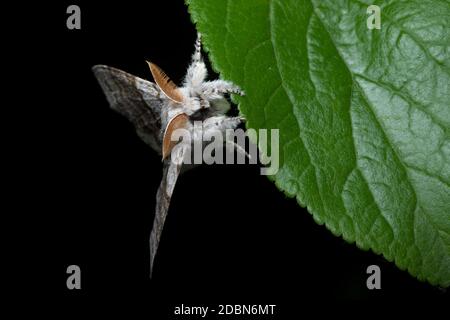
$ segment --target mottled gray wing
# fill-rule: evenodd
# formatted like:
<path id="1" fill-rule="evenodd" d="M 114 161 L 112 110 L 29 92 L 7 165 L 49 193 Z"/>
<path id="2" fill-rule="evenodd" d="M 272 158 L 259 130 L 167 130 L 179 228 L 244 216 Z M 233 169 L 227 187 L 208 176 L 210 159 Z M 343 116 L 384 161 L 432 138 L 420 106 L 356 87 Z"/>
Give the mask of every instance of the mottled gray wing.
<path id="1" fill-rule="evenodd" d="M 162 136 L 161 138 L 161 111 L 165 105 L 164 98 L 156 84 L 137 77 L 118 69 L 103 65 L 95 65 L 92 69 L 106 96 L 111 108 L 123 115 L 134 124 L 137 133 L 140 138 L 161 155 Z"/>
<path id="2" fill-rule="evenodd" d="M 171 157 L 164 160 L 163 169 L 163 176 L 158 191 L 157 190 L 156 203 L 155 216 L 150 236 L 150 277 L 152 276 L 154 261 L 159 245 L 162 232 L 169 207 L 174 188 L 182 168 L 182 162 L 185 152 L 184 148 L 180 148 L 172 152 Z"/>

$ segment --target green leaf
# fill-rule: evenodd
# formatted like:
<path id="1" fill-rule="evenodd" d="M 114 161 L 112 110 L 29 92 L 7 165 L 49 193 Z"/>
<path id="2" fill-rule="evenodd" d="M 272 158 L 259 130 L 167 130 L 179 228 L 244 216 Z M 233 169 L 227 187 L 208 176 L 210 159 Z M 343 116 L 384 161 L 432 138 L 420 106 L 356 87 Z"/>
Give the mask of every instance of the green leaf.
<path id="1" fill-rule="evenodd" d="M 251 128 L 280 128 L 280 169 L 274 178 L 277 187 L 309 209 L 316 221 L 364 250 L 371 249 L 421 279 L 447 288 L 450 283 L 450 1 L 443 0 L 377 1 L 346 0 L 187 0 L 192 17 L 203 37 L 213 66 L 224 77 L 245 89 L 246 97 L 236 99 Z M 367 9 L 374 1 L 381 9 L 381 29 L 367 29 Z"/>

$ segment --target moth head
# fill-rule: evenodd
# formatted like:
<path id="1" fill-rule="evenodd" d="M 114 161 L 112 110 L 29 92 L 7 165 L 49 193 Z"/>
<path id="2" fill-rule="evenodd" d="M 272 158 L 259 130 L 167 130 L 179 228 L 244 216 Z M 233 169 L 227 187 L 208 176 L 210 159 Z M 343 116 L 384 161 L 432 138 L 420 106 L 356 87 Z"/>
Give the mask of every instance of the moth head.
<path id="1" fill-rule="evenodd" d="M 187 88 L 182 87 L 178 87 L 162 69 L 155 64 L 147 61 L 151 72 L 156 84 L 164 95 L 173 102 L 180 105 L 186 113 L 190 115 L 203 108 L 209 107 L 209 102 L 203 99 L 198 95 L 192 95 L 192 91 Z"/>
<path id="2" fill-rule="evenodd" d="M 169 155 L 177 142 L 171 140 L 172 135 L 176 129 L 188 129 L 191 119 L 204 118 L 204 116 L 202 116 L 210 106 L 210 102 L 198 94 L 194 94 L 187 88 L 183 87 L 179 88 L 168 76 L 162 69 L 153 63 L 147 61 L 148 64 L 153 77 L 160 90 L 173 103 L 169 103 L 170 111 L 168 112 L 176 115 L 171 117 L 164 131 L 163 137 L 162 154 L 162 160 L 166 159 Z"/>

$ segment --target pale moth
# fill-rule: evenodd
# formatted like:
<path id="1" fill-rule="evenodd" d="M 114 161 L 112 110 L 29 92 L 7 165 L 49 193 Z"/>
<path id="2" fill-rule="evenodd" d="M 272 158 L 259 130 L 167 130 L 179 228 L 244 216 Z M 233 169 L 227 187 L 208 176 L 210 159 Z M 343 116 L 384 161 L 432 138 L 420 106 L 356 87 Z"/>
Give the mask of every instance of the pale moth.
<path id="1" fill-rule="evenodd" d="M 225 114 L 232 108 L 224 95 L 232 93 L 243 95 L 239 87 L 230 82 L 222 80 L 206 81 L 207 75 L 207 70 L 201 54 L 201 39 L 198 35 L 191 63 L 187 70 L 182 87 L 177 87 L 159 67 L 152 63 L 148 62 L 155 84 L 109 66 L 97 65 L 92 68 L 103 90 L 112 109 L 123 115 L 134 124 L 138 135 L 150 146 L 162 156 L 163 162 L 163 177 L 157 192 L 155 216 L 150 236 L 150 275 L 152 274 L 155 257 L 174 188 L 183 165 L 183 160 L 189 150 L 190 145 L 175 148 L 176 142 L 171 141 L 171 135 L 176 129 L 183 128 L 189 131 L 194 140 L 201 139 L 201 134 L 195 132 L 194 121 L 202 121 L 201 129 L 204 135 L 209 133 L 220 132 L 224 137 L 225 145 L 234 143 L 226 140 L 225 129 L 235 129 L 242 121 L 242 117 L 230 117 Z M 234 145 L 238 150 L 240 146 Z"/>

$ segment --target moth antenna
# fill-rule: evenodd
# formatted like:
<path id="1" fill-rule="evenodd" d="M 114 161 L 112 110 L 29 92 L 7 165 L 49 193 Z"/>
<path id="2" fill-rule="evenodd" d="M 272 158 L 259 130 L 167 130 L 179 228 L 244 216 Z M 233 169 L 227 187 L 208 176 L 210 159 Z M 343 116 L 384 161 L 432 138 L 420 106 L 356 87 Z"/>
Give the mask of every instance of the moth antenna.
<path id="1" fill-rule="evenodd" d="M 174 82 L 170 79 L 166 73 L 159 67 L 153 63 L 147 61 L 148 64 L 153 77 L 156 83 L 160 89 L 168 98 L 177 103 L 183 103 L 184 98 L 181 92 Z"/>
<path id="2" fill-rule="evenodd" d="M 177 143 L 177 141 L 172 141 L 171 138 L 173 132 L 178 129 L 182 128 L 186 128 L 186 124 L 188 123 L 189 119 L 188 115 L 184 113 L 180 113 L 171 119 L 166 127 L 163 138 L 162 159 L 163 161 L 170 154 L 173 148 Z"/>

